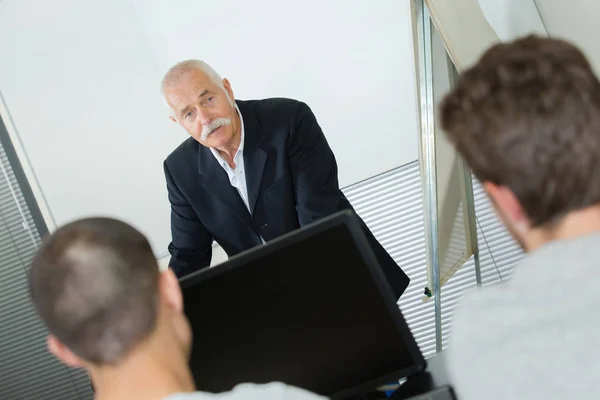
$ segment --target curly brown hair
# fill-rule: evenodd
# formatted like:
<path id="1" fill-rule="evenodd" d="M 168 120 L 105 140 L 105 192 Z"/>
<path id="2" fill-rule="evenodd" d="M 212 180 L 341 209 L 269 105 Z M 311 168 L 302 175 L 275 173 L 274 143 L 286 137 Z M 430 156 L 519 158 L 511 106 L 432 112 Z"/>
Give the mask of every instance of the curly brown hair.
<path id="1" fill-rule="evenodd" d="M 475 65 L 461 74 L 454 89 L 445 97 L 440 106 L 442 128 L 472 169 L 477 178 L 510 188 L 517 198 L 534 226 L 541 226 L 556 220 L 571 211 L 582 209 L 600 202 L 600 84 L 584 54 L 567 41 L 530 35 L 511 42 L 498 44 L 488 49 Z"/>

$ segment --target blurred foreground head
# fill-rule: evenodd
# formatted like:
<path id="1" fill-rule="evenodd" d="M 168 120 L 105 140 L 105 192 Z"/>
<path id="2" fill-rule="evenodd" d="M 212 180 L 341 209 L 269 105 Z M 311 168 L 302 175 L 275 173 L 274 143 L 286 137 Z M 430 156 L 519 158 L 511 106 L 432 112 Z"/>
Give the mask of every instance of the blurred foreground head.
<path id="1" fill-rule="evenodd" d="M 29 275 L 30 291 L 35 308 L 50 332 L 48 343 L 49 350 L 67 365 L 86 368 L 93 378 L 109 370 L 117 371 L 126 367 L 146 352 L 159 360 L 165 352 L 166 364 L 175 363 L 187 366 L 191 340 L 190 328 L 183 313 L 182 297 L 177 280 L 171 271 L 160 272 L 149 242 L 140 232 L 125 223 L 109 218 L 88 218 L 65 225 L 46 238 L 34 258 Z"/>
<path id="2" fill-rule="evenodd" d="M 527 36 L 514 41 L 495 45 L 485 52 L 478 62 L 460 75 L 456 85 L 440 105 L 442 128 L 484 186 L 499 215 L 512 234 L 526 250 L 532 250 L 550 240 L 583 234 L 600 229 L 600 214 L 598 207 L 600 200 L 600 84 L 584 54 L 572 44 L 562 40 L 531 36 Z"/>

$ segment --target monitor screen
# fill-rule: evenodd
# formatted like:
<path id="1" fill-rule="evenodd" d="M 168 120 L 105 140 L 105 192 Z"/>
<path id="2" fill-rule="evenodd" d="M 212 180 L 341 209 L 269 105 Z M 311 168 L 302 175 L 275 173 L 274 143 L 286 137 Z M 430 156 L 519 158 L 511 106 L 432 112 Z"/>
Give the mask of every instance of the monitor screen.
<path id="1" fill-rule="evenodd" d="M 249 382 L 262 383 L 280 381 L 324 395 L 331 396 L 354 392 L 363 385 L 373 390 L 377 384 L 420 371 L 426 364 L 400 313 L 382 273 L 373 270 L 379 268 L 372 254 L 359 247 L 367 245 L 358 225 L 349 224 L 349 218 L 334 219 L 305 231 L 292 234 L 232 259 L 217 267 L 192 275 L 183 281 L 185 311 L 191 323 L 194 337 L 190 364 L 198 390 L 213 392 L 229 390 L 238 383 Z"/>

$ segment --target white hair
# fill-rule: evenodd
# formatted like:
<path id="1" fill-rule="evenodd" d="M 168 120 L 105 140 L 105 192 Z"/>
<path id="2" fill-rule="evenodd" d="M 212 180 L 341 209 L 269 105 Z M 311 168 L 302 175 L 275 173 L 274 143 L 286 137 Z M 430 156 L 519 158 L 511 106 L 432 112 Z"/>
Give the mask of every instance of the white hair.
<path id="1" fill-rule="evenodd" d="M 207 63 L 203 61 L 194 59 L 190 59 L 188 60 L 180 61 L 168 70 L 164 76 L 161 83 L 161 93 L 163 100 L 172 114 L 174 112 L 172 108 L 169 104 L 165 92 L 167 87 L 175 85 L 183 78 L 184 78 L 191 72 L 196 71 L 200 71 L 206 74 L 212 82 L 224 91 L 229 102 L 233 105 L 233 101 L 225 89 L 221 76 Z"/>

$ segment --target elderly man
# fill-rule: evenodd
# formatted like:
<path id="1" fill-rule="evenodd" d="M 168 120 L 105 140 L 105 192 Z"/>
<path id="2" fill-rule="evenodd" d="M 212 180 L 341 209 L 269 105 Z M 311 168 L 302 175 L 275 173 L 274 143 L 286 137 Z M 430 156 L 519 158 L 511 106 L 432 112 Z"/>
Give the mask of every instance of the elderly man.
<path id="1" fill-rule="evenodd" d="M 181 125 L 191 136 L 169 155 L 164 164 L 164 168 L 172 214 L 171 220 L 172 240 L 169 249 L 171 256 L 170 265 L 179 277 L 210 265 L 213 239 L 219 243 L 229 257 L 344 209 L 353 209 L 338 185 L 336 160 L 315 117 L 307 105 L 295 100 L 280 98 L 245 101 L 236 100 L 229 81 L 220 77 L 208 64 L 197 60 L 179 62 L 167 72 L 162 82 L 162 93 L 171 113 L 170 119 Z M 365 230 L 394 293 L 399 297 L 408 285 L 409 279 L 364 225 Z M 343 279 L 343 264 L 339 275 Z"/>
<path id="2" fill-rule="evenodd" d="M 450 374 L 460 399 L 598 399 L 600 372 L 600 348 L 598 344 L 600 297 L 600 174 L 600 83 L 582 52 L 570 44 L 560 40 L 530 36 L 508 43 L 498 44 L 487 51 L 476 65 L 462 74 L 455 87 L 441 105 L 441 125 L 482 183 L 503 222 L 528 254 L 516 267 L 511 281 L 497 286 L 474 291 L 465 296 L 454 315 L 453 334 L 447 356 Z"/>
<path id="3" fill-rule="evenodd" d="M 194 385 L 188 362 L 191 346 L 191 331 L 183 310 L 182 295 L 176 278 L 171 270 L 160 272 L 148 241 L 140 232 L 120 221 L 103 218 L 90 218 L 73 222 L 60 228 L 43 242 L 33 261 L 29 276 L 30 290 L 35 308 L 50 331 L 47 342 L 49 350 L 67 365 L 85 368 L 94 383 L 96 399 L 195 400 L 209 399 L 280 400 L 317 400 L 323 397 L 277 382 L 261 385 L 247 383 L 239 385 L 231 391 L 215 395 L 208 393 L 194 392 Z"/>

